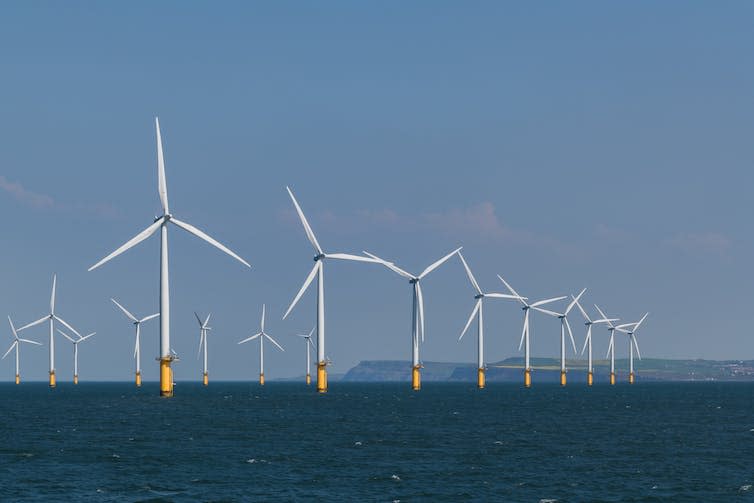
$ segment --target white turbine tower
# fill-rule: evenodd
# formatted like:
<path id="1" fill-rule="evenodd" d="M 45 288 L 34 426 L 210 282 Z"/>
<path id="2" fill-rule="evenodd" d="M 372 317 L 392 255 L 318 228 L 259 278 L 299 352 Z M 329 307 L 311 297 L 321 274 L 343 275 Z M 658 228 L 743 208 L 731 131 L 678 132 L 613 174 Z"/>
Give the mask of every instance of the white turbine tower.
<path id="1" fill-rule="evenodd" d="M 312 348 L 316 349 L 312 340 L 312 336 L 316 327 L 307 334 L 296 334 L 297 337 L 303 338 L 305 343 L 306 349 L 306 375 L 305 379 L 306 385 L 311 385 L 310 362 L 310 349 Z"/>
<path id="2" fill-rule="evenodd" d="M 607 322 L 609 333 L 610 333 L 608 350 L 606 357 L 610 357 L 610 385 L 615 385 L 615 350 L 614 339 L 615 331 L 617 328 L 611 321 Z M 594 306 L 602 317 L 604 319 L 609 319 L 599 307 L 595 304 Z"/>
<path id="3" fill-rule="evenodd" d="M 425 329 L 423 296 L 420 283 L 421 280 L 444 263 L 461 250 L 460 247 L 431 264 L 420 275 L 414 275 L 403 270 L 393 264 L 365 251 L 366 255 L 378 261 L 389 269 L 407 279 L 412 286 L 413 297 L 412 320 L 411 334 L 412 338 L 412 388 L 418 391 L 421 387 L 421 382 L 420 373 L 421 365 L 419 351 L 420 340 L 424 343 L 424 335 Z"/>
<path id="4" fill-rule="evenodd" d="M 208 386 L 208 372 L 207 335 L 211 328 L 208 324 L 211 317 L 211 313 L 207 316 L 204 322 L 195 311 L 195 315 L 200 327 L 200 337 L 199 350 L 197 354 L 197 359 L 203 350 L 203 385 Z"/>
<path id="5" fill-rule="evenodd" d="M 140 360 L 140 327 L 141 323 L 148 321 L 159 316 L 160 314 L 156 313 L 146 317 L 139 319 L 131 313 L 115 300 L 111 298 L 111 300 L 134 324 L 136 333 L 135 338 L 134 356 L 135 362 L 135 383 L 137 387 L 140 387 L 142 382 Z"/>
<path id="6" fill-rule="evenodd" d="M 49 322 L 49 387 L 56 387 L 54 340 L 54 322 L 57 321 L 59 322 L 78 336 L 81 337 L 79 333 L 65 321 L 55 314 L 56 286 L 56 275 L 54 273 L 50 303 L 50 313 L 41 318 L 18 329 L 19 332 L 47 321 Z"/>
<path id="7" fill-rule="evenodd" d="M 14 339 L 12 344 L 2 358 L 3 359 L 14 349 L 16 350 L 15 357 L 15 384 L 20 384 L 19 352 L 21 342 L 28 343 L 41 346 L 39 342 L 21 338 L 19 338 L 16 330 L 10 316 L 8 316 L 8 320 L 11 328 Z"/>
<path id="8" fill-rule="evenodd" d="M 260 372 L 259 381 L 260 385 L 265 385 L 264 370 L 264 339 L 266 338 L 282 351 L 284 350 L 272 337 L 265 332 L 265 305 L 263 304 L 262 316 L 260 326 L 260 332 L 237 343 L 240 345 L 258 338 L 260 339 Z"/>
<path id="9" fill-rule="evenodd" d="M 561 386 L 566 386 L 566 347 L 565 332 L 567 331 L 575 353 L 577 353 L 577 349 L 570 325 L 567 317 L 571 310 L 585 292 L 587 288 L 584 288 L 575 299 L 572 295 L 572 300 L 568 305 L 566 309 L 563 313 L 560 313 L 538 307 L 534 307 L 534 309 L 545 314 L 558 318 L 560 321 L 560 363 L 561 367 L 560 382 Z"/>
<path id="10" fill-rule="evenodd" d="M 639 348 L 634 334 L 639 328 L 649 314 L 648 311 L 641 319 L 639 322 L 620 325 L 615 328 L 617 330 L 628 335 L 629 349 L 629 384 L 633 384 L 635 381 L 633 353 L 634 346 L 640 360 L 641 358 Z"/>
<path id="11" fill-rule="evenodd" d="M 593 365 L 592 342 L 592 326 L 596 324 L 606 324 L 618 321 L 618 319 L 605 319 L 605 318 L 594 320 L 591 319 L 578 301 L 577 300 L 576 305 L 584 318 L 587 331 L 584 346 L 581 353 L 582 355 L 588 347 L 588 362 L 587 385 L 592 387 L 593 383 Z"/>
<path id="12" fill-rule="evenodd" d="M 158 191 L 163 211 L 163 215 L 155 219 L 153 223 L 119 248 L 91 267 L 89 271 L 93 270 L 148 238 L 159 229 L 161 234 L 160 261 L 160 377 L 160 396 L 171 397 L 173 394 L 173 379 L 171 367 L 171 363 L 175 359 L 170 350 L 170 315 L 168 261 L 168 224 L 171 223 L 214 246 L 247 266 L 251 267 L 248 263 L 229 249 L 202 231 L 191 225 L 177 219 L 171 214 L 169 209 L 162 144 L 158 118 L 155 118 L 157 145 L 158 175 Z"/>
<path id="13" fill-rule="evenodd" d="M 79 337 L 78 339 L 74 339 L 59 329 L 57 329 L 60 334 L 73 343 L 74 351 L 74 370 L 73 383 L 74 385 L 78 384 L 78 344 L 82 342 L 95 335 L 96 332 L 91 333 L 83 337 Z"/>
<path id="14" fill-rule="evenodd" d="M 499 293 L 484 293 L 481 289 L 478 283 L 461 253 L 458 254 L 465 269 L 468 277 L 473 287 L 477 292 L 475 296 L 476 302 L 469 318 L 459 338 L 459 342 L 467 331 L 475 316 L 477 316 L 478 362 L 478 388 L 482 390 L 485 386 L 484 340 L 483 303 L 484 298 L 488 297 L 521 300 L 527 300 L 516 296 Z"/>
<path id="15" fill-rule="evenodd" d="M 286 318 L 317 275 L 317 391 L 324 394 L 327 390 L 327 362 L 325 356 L 325 322 L 324 299 L 324 262 L 328 259 L 333 259 L 377 263 L 377 260 L 360 256 L 342 253 L 325 253 L 320 246 L 304 214 L 290 188 L 286 187 L 303 226 L 308 239 L 314 248 L 317 254 L 314 258 L 315 264 L 298 293 L 285 313 L 282 319 Z"/>
<path id="16" fill-rule="evenodd" d="M 518 350 L 520 351 L 523 345 L 525 349 L 524 384 L 526 388 L 531 386 L 530 346 L 530 310 L 547 304 L 565 299 L 567 296 L 562 296 L 538 301 L 531 304 L 524 300 L 526 297 L 520 296 L 499 274 L 498 277 L 513 295 L 523 304 L 522 310 L 524 311 L 524 321 L 522 334 Z"/>

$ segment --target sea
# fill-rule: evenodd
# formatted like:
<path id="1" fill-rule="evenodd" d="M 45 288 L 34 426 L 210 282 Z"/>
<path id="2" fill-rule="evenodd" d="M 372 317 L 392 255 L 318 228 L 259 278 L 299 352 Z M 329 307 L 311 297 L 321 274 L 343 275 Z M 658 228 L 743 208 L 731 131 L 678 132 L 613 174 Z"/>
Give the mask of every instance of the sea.
<path id="1" fill-rule="evenodd" d="M 127 383 L 60 383 L 54 390 L 41 383 L 0 384 L 0 501 L 35 501 L 156 502 L 169 501 L 486 501 L 523 502 L 754 501 L 754 383 L 647 383 L 587 386 L 577 382 L 564 387 L 535 383 L 529 390 L 515 384 L 490 384 L 482 391 L 470 383 L 426 383 L 421 391 L 412 391 L 408 383 L 332 383 L 328 394 L 318 394 L 303 383 L 241 383 L 235 382 L 177 383 L 174 399 L 159 398 L 157 383 L 146 383 L 139 389 Z"/>

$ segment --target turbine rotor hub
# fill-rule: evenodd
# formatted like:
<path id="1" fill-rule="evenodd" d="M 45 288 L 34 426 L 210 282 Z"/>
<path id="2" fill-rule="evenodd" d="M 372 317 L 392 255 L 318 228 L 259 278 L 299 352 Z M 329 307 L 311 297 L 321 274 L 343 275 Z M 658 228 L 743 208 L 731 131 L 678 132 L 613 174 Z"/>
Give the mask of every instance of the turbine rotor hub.
<path id="1" fill-rule="evenodd" d="M 480 299 L 485 297 L 485 295 L 483 294 L 479 294 L 474 297 L 476 299 Z"/>
<path id="2" fill-rule="evenodd" d="M 320 255 L 316 255 L 313 260 L 316 262 L 321 260 L 325 258 L 325 254 L 318 254 Z"/>

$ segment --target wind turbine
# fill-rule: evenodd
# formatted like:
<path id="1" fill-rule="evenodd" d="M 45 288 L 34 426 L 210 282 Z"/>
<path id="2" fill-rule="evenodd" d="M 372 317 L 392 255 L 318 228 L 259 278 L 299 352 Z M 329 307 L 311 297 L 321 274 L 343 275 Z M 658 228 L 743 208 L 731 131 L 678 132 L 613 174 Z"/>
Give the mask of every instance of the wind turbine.
<path id="1" fill-rule="evenodd" d="M 140 355 L 140 324 L 157 317 L 161 314 L 160 313 L 156 313 L 141 319 L 138 319 L 114 299 L 110 299 L 134 324 L 136 332 L 134 354 L 135 363 L 136 367 L 135 372 L 135 383 L 137 387 L 141 386 L 142 379 L 141 378 Z"/>
<path id="2" fill-rule="evenodd" d="M 211 316 L 211 312 L 203 322 L 195 311 L 195 315 L 199 324 L 200 330 L 200 338 L 199 351 L 197 354 L 197 359 L 203 348 L 203 385 L 208 386 L 208 368 L 207 345 L 207 333 L 212 329 L 208 325 Z"/>
<path id="3" fill-rule="evenodd" d="M 599 324 L 605 324 L 614 322 L 619 320 L 617 318 L 613 319 L 608 319 L 604 318 L 595 320 L 591 319 L 578 301 L 577 300 L 576 305 L 584 318 L 587 331 L 585 342 L 581 354 L 588 348 L 588 362 L 587 385 L 592 387 L 593 383 L 593 368 L 592 345 L 592 325 Z"/>
<path id="4" fill-rule="evenodd" d="M 458 255 L 466 271 L 468 277 L 472 285 L 477 292 L 475 296 L 476 302 L 469 318 L 459 338 L 459 342 L 467 331 L 475 316 L 477 316 L 478 361 L 478 388 L 482 390 L 485 386 L 484 342 L 483 303 L 484 297 L 525 300 L 517 296 L 499 293 L 484 293 L 475 278 L 460 251 Z"/>
<path id="5" fill-rule="evenodd" d="M 78 344 L 82 342 L 95 335 L 96 332 L 91 333 L 83 337 L 79 336 L 80 337 L 76 340 L 71 337 L 64 332 L 59 329 L 58 330 L 59 333 L 71 342 L 73 343 L 74 351 L 74 372 L 73 383 L 74 385 L 78 384 Z"/>
<path id="6" fill-rule="evenodd" d="M 3 359 L 15 348 L 16 352 L 15 357 L 15 363 L 16 367 L 15 376 L 15 384 L 20 384 L 19 356 L 19 347 L 21 342 L 28 343 L 41 346 L 41 343 L 27 339 L 19 338 L 16 330 L 10 316 L 8 316 L 8 320 L 14 337 L 14 341 L 9 348 L 2 358 Z"/>
<path id="7" fill-rule="evenodd" d="M 650 313 L 647 312 L 641 319 L 639 322 L 620 325 L 615 329 L 628 335 L 629 341 L 629 362 L 630 366 L 629 377 L 629 384 L 633 384 L 635 381 L 633 358 L 633 349 L 636 348 L 637 356 L 641 359 L 639 348 L 634 334 L 638 329 Z"/>
<path id="8" fill-rule="evenodd" d="M 574 299 L 569 303 L 566 309 L 563 313 L 560 313 L 538 307 L 534 307 L 534 309 L 545 314 L 558 318 L 561 324 L 560 331 L 560 361 L 561 367 L 560 382 L 561 386 L 566 386 L 566 347 L 565 336 L 566 328 L 570 338 L 575 354 L 577 350 L 570 325 L 567 317 L 569 313 L 574 306 L 585 292 L 587 288 L 584 288 Z"/>
<path id="9" fill-rule="evenodd" d="M 157 147 L 158 173 L 158 191 L 163 211 L 163 215 L 155 219 L 153 223 L 119 248 L 87 270 L 91 271 L 140 243 L 151 236 L 159 229 L 161 234 L 160 261 L 160 377 L 160 396 L 171 397 L 173 394 L 173 380 L 171 364 L 175 358 L 170 351 L 170 316 L 168 260 L 168 224 L 171 223 L 214 246 L 247 266 L 252 267 L 248 263 L 229 249 L 202 231 L 191 225 L 174 218 L 169 209 L 162 144 L 158 117 L 155 120 Z"/>
<path id="10" fill-rule="evenodd" d="M 365 251 L 366 255 L 382 264 L 399 275 L 407 279 L 412 286 L 413 295 L 412 322 L 412 386 L 413 390 L 419 390 L 421 387 L 420 373 L 421 365 L 419 357 L 419 343 L 424 341 L 424 333 L 425 329 L 423 297 L 420 282 L 425 277 L 444 263 L 461 250 L 460 247 L 431 264 L 420 275 L 414 275 L 403 270 L 393 264 Z"/>
<path id="11" fill-rule="evenodd" d="M 237 343 L 242 344 L 258 338 L 260 339 L 260 374 L 259 381 L 260 385 L 264 385 L 265 381 L 264 376 L 264 341 L 265 337 L 282 351 L 284 350 L 271 336 L 265 333 L 265 305 L 263 304 L 262 316 L 260 326 L 260 332 Z"/>
<path id="12" fill-rule="evenodd" d="M 615 386 L 615 350 L 614 339 L 615 331 L 617 328 L 611 321 L 607 321 L 608 328 L 610 335 L 609 341 L 609 345 L 606 357 L 610 357 L 610 384 Z M 609 319 L 600 308 L 595 304 L 595 307 L 603 319 Z"/>
<path id="13" fill-rule="evenodd" d="M 324 263 L 326 259 L 348 260 L 355 261 L 377 263 L 375 259 L 343 253 L 325 253 L 320 246 L 302 210 L 289 187 L 286 187 L 303 226 L 308 239 L 317 253 L 314 258 L 315 264 L 298 293 L 285 313 L 282 319 L 286 318 L 313 280 L 316 275 L 317 277 L 317 391 L 321 393 L 327 392 L 327 363 L 325 355 L 324 276 Z"/>
<path id="14" fill-rule="evenodd" d="M 81 337 L 79 333 L 65 321 L 55 314 L 56 286 L 56 274 L 54 274 L 50 302 L 50 313 L 41 318 L 18 329 L 19 332 L 47 321 L 49 322 L 49 387 L 56 387 L 54 351 L 54 322 L 57 321 L 59 322 L 78 336 Z"/>
<path id="15" fill-rule="evenodd" d="M 547 304 L 565 299 L 567 296 L 562 296 L 538 301 L 530 304 L 524 299 L 528 298 L 520 296 L 499 274 L 497 276 L 514 296 L 523 304 L 522 310 L 524 311 L 524 321 L 522 334 L 519 346 L 519 352 L 525 343 L 525 358 L 524 381 L 525 387 L 531 387 L 530 346 L 530 339 L 529 335 L 530 323 L 530 309 L 542 306 Z"/>
<path id="16" fill-rule="evenodd" d="M 314 344 L 312 341 L 312 336 L 316 327 L 315 327 L 307 334 L 296 334 L 296 336 L 303 338 L 305 342 L 306 348 L 306 376 L 305 381 L 307 385 L 311 385 L 310 362 L 310 348 L 314 348 Z"/>

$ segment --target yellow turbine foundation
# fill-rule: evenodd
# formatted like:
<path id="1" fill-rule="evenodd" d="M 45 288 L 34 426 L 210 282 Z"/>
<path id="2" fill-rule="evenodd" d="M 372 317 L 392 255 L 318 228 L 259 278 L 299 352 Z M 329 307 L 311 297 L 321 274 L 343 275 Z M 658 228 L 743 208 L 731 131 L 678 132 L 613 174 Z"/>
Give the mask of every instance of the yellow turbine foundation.
<path id="1" fill-rule="evenodd" d="M 483 368 L 479 368 L 478 371 L 478 388 L 480 389 L 484 389 L 485 387 L 485 369 Z"/>
<path id="2" fill-rule="evenodd" d="M 412 368 L 412 389 L 417 391 L 421 389 L 421 376 L 420 371 L 421 365 L 417 365 Z"/>
<path id="3" fill-rule="evenodd" d="M 208 385 L 208 373 L 206 372 L 204 373 L 203 374 L 203 385 L 206 386 Z"/>
<path id="4" fill-rule="evenodd" d="M 55 372 L 54 370 L 49 372 L 49 386 L 53 388 L 56 387 L 56 381 Z"/>
<path id="5" fill-rule="evenodd" d="M 310 374 L 306 374 L 306 378 L 305 379 L 306 385 L 310 385 L 311 383 L 311 376 Z"/>
<path id="6" fill-rule="evenodd" d="M 172 358 L 160 358 L 160 395 L 164 397 L 173 397 L 173 378 L 171 366 Z"/>
<path id="7" fill-rule="evenodd" d="M 588 372 L 587 377 L 587 384 L 588 386 L 592 386 L 593 384 L 593 374 L 592 372 Z"/>
<path id="8" fill-rule="evenodd" d="M 562 386 L 566 386 L 567 380 L 566 373 L 565 371 L 561 371 L 560 378 L 560 385 Z"/>
<path id="9" fill-rule="evenodd" d="M 135 383 L 137 387 L 141 387 L 142 381 L 141 374 L 140 372 L 136 372 L 135 377 Z"/>
<path id="10" fill-rule="evenodd" d="M 259 383 L 260 385 L 264 385 L 265 384 L 264 373 L 260 373 L 259 379 Z"/>
<path id="11" fill-rule="evenodd" d="M 74 385 L 77 385 L 78 383 L 78 375 L 74 375 L 73 382 Z"/>
<path id="12" fill-rule="evenodd" d="M 524 374 L 524 384 L 526 388 L 532 387 L 531 386 L 531 370 L 529 369 L 525 369 Z"/>
<path id="13" fill-rule="evenodd" d="M 635 380 L 635 376 L 633 372 L 632 371 L 629 375 L 629 384 L 634 384 Z"/>
<path id="14" fill-rule="evenodd" d="M 615 377 L 615 373 L 611 373 L 610 376 L 610 385 L 615 385 L 616 380 Z"/>
<path id="15" fill-rule="evenodd" d="M 15 376 L 15 384 L 20 384 L 20 376 L 21 375 L 17 374 Z"/>
<path id="16" fill-rule="evenodd" d="M 327 379 L 326 362 L 319 362 L 317 366 L 317 391 L 320 393 L 326 393 L 328 388 Z"/>

